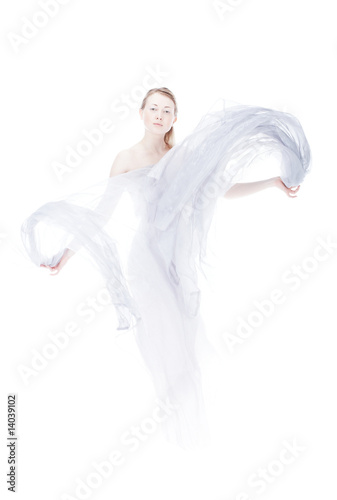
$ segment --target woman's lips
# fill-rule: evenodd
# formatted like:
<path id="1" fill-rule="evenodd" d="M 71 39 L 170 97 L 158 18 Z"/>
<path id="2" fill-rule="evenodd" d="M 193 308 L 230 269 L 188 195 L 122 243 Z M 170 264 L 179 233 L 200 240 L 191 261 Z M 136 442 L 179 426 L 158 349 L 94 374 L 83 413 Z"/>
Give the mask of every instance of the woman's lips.
<path id="1" fill-rule="evenodd" d="M 160 126 L 164 126 L 162 124 L 158 123 L 154 123 L 154 125 Z"/>

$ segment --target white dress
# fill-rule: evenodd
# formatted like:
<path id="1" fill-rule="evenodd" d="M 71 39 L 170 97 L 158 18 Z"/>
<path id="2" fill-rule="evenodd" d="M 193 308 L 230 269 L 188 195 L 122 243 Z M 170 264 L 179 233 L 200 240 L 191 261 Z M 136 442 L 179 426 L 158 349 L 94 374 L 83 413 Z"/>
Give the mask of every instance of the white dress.
<path id="1" fill-rule="evenodd" d="M 175 410 L 171 416 L 162 422 L 162 427 L 168 440 L 188 449 L 201 445 L 210 440 L 202 387 L 201 368 L 202 349 L 210 348 L 200 313 L 200 290 L 198 286 L 198 271 L 204 272 L 203 264 L 206 253 L 207 237 L 218 198 L 237 182 L 259 154 L 278 153 L 281 180 L 289 187 L 300 185 L 311 168 L 310 149 L 300 123 L 293 115 L 265 108 L 240 105 L 226 106 L 226 102 L 221 100 L 219 109 L 207 112 L 192 133 L 168 152 L 158 163 L 106 179 L 66 198 L 45 204 L 25 220 L 21 229 L 22 240 L 30 257 L 36 265 L 44 264 L 55 267 L 67 247 L 76 250 L 80 248 L 87 252 L 104 277 L 116 312 L 119 330 L 132 329 L 141 354 L 152 378 L 157 395 L 163 400 L 169 399 Z M 115 215 L 123 195 L 130 195 L 138 223 L 131 230 L 132 237 L 129 246 L 121 242 L 120 219 Z"/>

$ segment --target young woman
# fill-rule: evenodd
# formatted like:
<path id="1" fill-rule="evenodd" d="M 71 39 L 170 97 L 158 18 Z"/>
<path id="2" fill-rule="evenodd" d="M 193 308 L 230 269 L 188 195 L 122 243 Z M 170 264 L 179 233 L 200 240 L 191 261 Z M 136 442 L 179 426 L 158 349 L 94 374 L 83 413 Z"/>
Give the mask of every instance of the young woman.
<path id="1" fill-rule="evenodd" d="M 209 435 L 202 391 L 200 363 L 205 351 L 211 351 L 199 312 L 200 298 L 197 272 L 201 267 L 205 253 L 207 236 L 218 196 L 234 197 L 248 195 L 270 187 L 281 189 L 290 197 L 295 197 L 304 178 L 310 169 L 310 150 L 300 123 L 291 115 L 259 107 L 235 106 L 207 113 L 192 133 L 178 145 L 174 144 L 173 126 L 177 119 L 177 103 L 174 95 L 168 88 L 153 88 L 145 95 L 139 112 L 144 125 L 144 136 L 138 143 L 118 154 L 112 166 L 109 178 L 84 192 L 60 201 L 46 204 L 29 217 L 22 226 L 23 241 L 30 256 L 36 264 L 50 269 L 52 274 L 57 274 L 80 247 L 90 254 L 105 279 L 117 314 L 120 330 L 133 328 L 136 341 L 153 381 L 158 396 L 162 399 L 169 399 L 175 410 L 162 424 L 168 439 L 186 448 L 201 444 L 209 439 Z M 113 214 L 121 195 L 126 192 L 130 194 L 139 222 L 126 255 L 121 256 Z M 258 155 L 267 151 L 280 153 L 282 160 L 280 164 L 281 175 L 257 182 L 239 183 L 238 179 Z M 53 237 L 52 250 L 46 248 L 46 242 Z"/>

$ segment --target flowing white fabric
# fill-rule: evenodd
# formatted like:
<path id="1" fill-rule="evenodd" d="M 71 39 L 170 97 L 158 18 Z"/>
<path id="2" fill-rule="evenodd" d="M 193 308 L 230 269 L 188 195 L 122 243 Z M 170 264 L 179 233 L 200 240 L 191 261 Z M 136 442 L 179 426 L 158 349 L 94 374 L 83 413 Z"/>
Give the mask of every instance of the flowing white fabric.
<path id="1" fill-rule="evenodd" d="M 253 160 L 262 154 L 278 154 L 281 180 L 289 187 L 299 185 L 310 170 L 310 149 L 300 123 L 290 114 L 259 107 L 236 105 L 227 107 L 225 100 L 220 100 L 221 107 L 205 114 L 193 132 L 173 148 L 156 164 L 109 178 L 66 198 L 45 204 L 24 221 L 21 230 L 23 243 L 30 257 L 36 265 L 45 264 L 53 267 L 58 263 L 66 248 L 85 249 L 104 277 L 116 312 L 119 330 L 132 329 L 141 354 L 152 378 L 157 394 L 162 400 L 169 399 L 176 409 L 162 424 L 167 439 L 185 448 L 198 446 L 210 441 L 204 401 L 200 366 L 204 348 L 211 350 L 200 313 L 200 290 L 198 286 L 198 271 L 205 273 L 203 266 L 206 256 L 207 237 L 217 200 L 240 179 Z M 137 224 L 127 228 L 132 236 L 127 246 L 123 241 L 118 208 L 126 195 L 131 200 Z"/>

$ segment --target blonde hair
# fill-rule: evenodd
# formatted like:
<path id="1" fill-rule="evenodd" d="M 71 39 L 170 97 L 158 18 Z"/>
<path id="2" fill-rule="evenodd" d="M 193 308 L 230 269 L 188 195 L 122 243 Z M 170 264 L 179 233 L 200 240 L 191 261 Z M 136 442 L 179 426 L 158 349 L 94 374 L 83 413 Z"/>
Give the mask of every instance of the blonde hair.
<path id="1" fill-rule="evenodd" d="M 148 91 L 145 96 L 142 102 L 140 109 L 144 110 L 148 97 L 157 92 L 168 97 L 173 101 L 174 105 L 174 116 L 177 116 L 178 111 L 176 99 L 174 95 L 168 88 L 164 87 L 159 87 L 161 88 L 153 88 Z M 164 137 L 164 141 L 169 148 L 171 149 L 175 144 L 175 139 L 173 125 L 170 130 L 166 133 Z"/>

